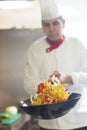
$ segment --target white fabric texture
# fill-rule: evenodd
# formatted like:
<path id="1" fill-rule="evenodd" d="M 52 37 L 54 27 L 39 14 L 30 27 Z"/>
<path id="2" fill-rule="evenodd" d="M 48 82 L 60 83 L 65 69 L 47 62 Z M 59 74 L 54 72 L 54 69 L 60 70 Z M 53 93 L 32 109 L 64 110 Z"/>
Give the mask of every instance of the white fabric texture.
<path id="1" fill-rule="evenodd" d="M 72 77 L 73 81 L 73 85 L 68 87 L 71 91 L 72 92 L 77 92 L 82 94 L 80 101 L 77 104 L 70 112 L 62 117 L 56 119 L 48 120 L 39 120 L 39 125 L 44 128 L 55 129 L 67 129 L 65 130 L 82 127 L 87 125 L 87 104 L 85 101 L 83 104 L 83 100 L 86 101 L 87 97 L 87 85 L 86 87 L 87 81 L 87 50 L 79 40 L 75 38 L 65 38 L 65 39 L 62 45 L 49 53 L 46 53 L 46 49 L 50 46 L 49 45 L 45 39 L 47 39 L 44 37 L 32 44 L 30 48 L 29 49 L 28 55 L 28 59 L 25 70 L 25 80 L 24 82 L 25 86 L 24 86 L 29 95 L 34 94 L 35 94 L 36 89 L 38 84 L 39 83 L 45 79 L 48 79 L 51 74 L 56 70 L 64 74 L 70 74 Z"/>
<path id="2" fill-rule="evenodd" d="M 60 16 L 59 11 L 58 4 L 58 0 L 39 0 L 41 11 L 42 20 L 52 19 Z"/>

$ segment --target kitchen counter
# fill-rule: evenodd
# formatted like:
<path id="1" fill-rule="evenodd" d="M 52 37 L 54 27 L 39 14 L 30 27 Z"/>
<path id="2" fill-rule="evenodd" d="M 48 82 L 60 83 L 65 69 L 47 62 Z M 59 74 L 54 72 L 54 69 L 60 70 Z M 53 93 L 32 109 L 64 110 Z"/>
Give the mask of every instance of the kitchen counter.
<path id="1" fill-rule="evenodd" d="M 28 125 L 31 119 L 31 117 L 26 114 L 23 114 L 22 117 L 15 122 L 11 125 L 3 125 L 0 120 L 0 130 L 24 130 L 22 128 L 26 126 L 27 123 Z M 27 127 L 26 130 L 29 130 L 29 127 Z"/>

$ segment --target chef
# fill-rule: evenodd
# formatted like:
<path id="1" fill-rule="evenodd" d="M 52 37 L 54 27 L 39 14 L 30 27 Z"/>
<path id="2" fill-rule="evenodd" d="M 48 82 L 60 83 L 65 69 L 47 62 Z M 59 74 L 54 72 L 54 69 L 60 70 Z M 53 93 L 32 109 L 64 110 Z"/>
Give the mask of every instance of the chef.
<path id="1" fill-rule="evenodd" d="M 39 119 L 39 125 L 41 129 L 42 130 L 69 130 L 74 129 L 83 130 L 83 128 L 87 130 L 87 48 L 81 43 L 79 39 L 72 37 L 68 37 L 64 35 L 63 34 L 63 30 L 65 26 L 65 21 L 63 17 L 61 15 L 58 8 L 57 4 L 58 0 L 39 0 L 41 9 L 41 13 L 42 19 L 41 18 L 43 32 L 45 33 L 45 36 L 39 39 L 32 44 L 29 48 L 27 61 L 25 69 L 25 73 L 24 86 L 25 90 L 29 93 L 29 95 L 35 94 L 36 89 L 39 83 L 45 79 L 51 79 L 51 78 L 54 74 L 58 79 L 60 83 L 68 83 L 69 85 L 69 89 L 72 93 L 73 92 L 81 93 L 81 98 L 74 108 L 69 112 L 63 116 L 55 119 L 45 120 Z"/>

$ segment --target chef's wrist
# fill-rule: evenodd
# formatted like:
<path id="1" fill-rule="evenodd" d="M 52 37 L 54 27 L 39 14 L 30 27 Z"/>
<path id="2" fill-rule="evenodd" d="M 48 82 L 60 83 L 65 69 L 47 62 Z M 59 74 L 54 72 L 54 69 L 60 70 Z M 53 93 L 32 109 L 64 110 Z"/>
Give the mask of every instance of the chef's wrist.
<path id="1" fill-rule="evenodd" d="M 67 74 L 68 75 L 61 75 L 59 79 L 59 80 L 61 84 L 68 83 L 72 84 L 73 83 L 72 76 Z"/>
<path id="2" fill-rule="evenodd" d="M 68 83 L 73 83 L 73 80 L 71 75 L 66 75 L 65 78 L 65 82 Z"/>

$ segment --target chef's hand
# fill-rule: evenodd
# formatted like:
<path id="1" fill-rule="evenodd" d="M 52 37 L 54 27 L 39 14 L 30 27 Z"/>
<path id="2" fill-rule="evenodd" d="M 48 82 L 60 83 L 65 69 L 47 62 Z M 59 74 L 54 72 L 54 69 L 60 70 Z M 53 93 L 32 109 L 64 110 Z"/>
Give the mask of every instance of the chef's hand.
<path id="1" fill-rule="evenodd" d="M 60 84 L 69 83 L 73 83 L 72 77 L 71 76 L 67 74 L 67 75 L 62 74 L 57 71 L 56 71 L 51 75 L 50 74 L 49 80 L 51 83 L 52 79 L 53 75 L 54 76 L 59 80 Z"/>

